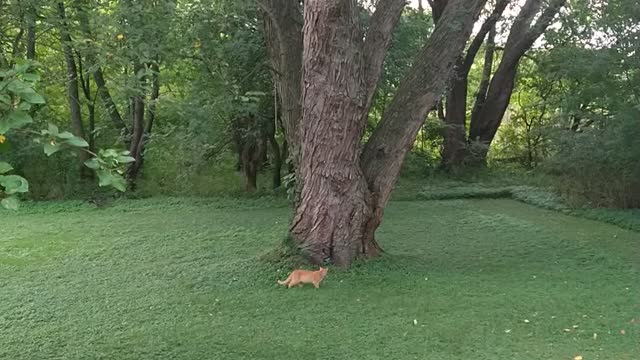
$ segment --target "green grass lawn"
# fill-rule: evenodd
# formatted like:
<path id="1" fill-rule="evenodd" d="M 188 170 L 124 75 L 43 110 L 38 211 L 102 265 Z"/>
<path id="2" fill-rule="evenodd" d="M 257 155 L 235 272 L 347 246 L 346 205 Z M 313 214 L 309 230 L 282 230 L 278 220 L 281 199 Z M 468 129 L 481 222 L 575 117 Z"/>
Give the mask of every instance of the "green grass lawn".
<path id="1" fill-rule="evenodd" d="M 640 235 L 614 226 L 539 209 L 507 199 L 392 202 L 378 235 L 387 253 L 383 258 L 342 271 L 332 267 L 321 289 L 277 287 L 276 280 L 285 278 L 289 270 L 258 260 L 281 241 L 286 230 L 290 211 L 279 203 L 265 201 L 167 200 L 124 201 L 98 211 L 73 203 L 34 206 L 15 214 L 0 212 L 0 359 L 490 359 L 571 359 L 580 354 L 585 359 L 640 359 Z"/>

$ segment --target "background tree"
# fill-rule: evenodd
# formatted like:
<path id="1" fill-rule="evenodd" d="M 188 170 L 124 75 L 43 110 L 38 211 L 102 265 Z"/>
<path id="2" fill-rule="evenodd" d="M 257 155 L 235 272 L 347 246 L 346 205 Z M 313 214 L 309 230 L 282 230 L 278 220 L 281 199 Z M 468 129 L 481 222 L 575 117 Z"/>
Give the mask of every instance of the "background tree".
<path id="1" fill-rule="evenodd" d="M 445 168 L 459 167 L 465 160 L 472 163 L 485 163 L 488 150 L 509 104 L 514 87 L 519 62 L 524 55 L 544 32 L 566 1 L 561 0 L 551 1 L 546 7 L 542 0 L 527 0 L 521 8 L 510 29 L 497 69 L 491 74 L 495 48 L 492 29 L 509 1 L 498 2 L 494 11 L 484 24 L 468 51 L 467 58 L 461 61 L 455 82 L 447 99 L 447 113 L 445 117 L 448 129 L 445 133 L 443 164 Z M 491 33 L 487 41 L 483 80 L 479 86 L 471 116 L 468 139 L 464 140 L 465 134 L 467 111 L 466 86 L 468 79 L 469 69 L 482 42 L 487 33 Z M 468 149 L 467 144 L 476 144 Z"/>

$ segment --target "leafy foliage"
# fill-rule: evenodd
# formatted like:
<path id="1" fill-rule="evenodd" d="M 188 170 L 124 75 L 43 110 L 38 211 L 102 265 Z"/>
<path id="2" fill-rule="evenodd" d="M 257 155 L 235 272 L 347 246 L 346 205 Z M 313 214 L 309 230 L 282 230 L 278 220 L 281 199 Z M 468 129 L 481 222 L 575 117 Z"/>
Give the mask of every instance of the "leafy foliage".
<path id="1" fill-rule="evenodd" d="M 557 179 L 557 185 L 560 190 L 577 203 L 586 203 L 593 206 L 618 207 L 626 208 L 640 207 L 640 112 L 633 109 L 609 119 L 606 124 L 585 128 L 582 132 L 559 131 L 554 142 L 554 153 L 547 164 L 549 170 Z"/>
<path id="2" fill-rule="evenodd" d="M 7 141 L 6 135 L 11 131 L 20 131 L 28 124 L 34 122 L 29 112 L 34 105 L 44 105 L 44 98 L 36 92 L 35 88 L 40 78 L 38 74 L 34 72 L 34 64 L 25 61 L 17 63 L 12 69 L 0 71 L 0 98 L 5 99 L 0 106 L 0 144 Z M 121 165 L 129 163 L 136 160 L 129 156 L 129 151 L 119 152 L 111 149 L 103 150 L 94 158 L 87 161 L 87 166 L 96 171 L 100 181 L 99 186 L 111 186 L 123 192 L 126 190 L 126 183 L 122 175 Z M 40 131 L 24 130 L 33 136 L 36 142 L 43 144 L 44 154 L 50 156 L 66 148 L 86 149 L 89 145 L 85 140 L 66 131 L 61 132 L 55 124 L 49 124 L 48 128 Z M 13 210 L 17 209 L 19 202 L 17 195 L 27 193 L 30 185 L 26 179 L 18 175 L 6 175 L 14 168 L 8 163 L 0 160 L 0 189 L 1 205 L 5 208 Z"/>

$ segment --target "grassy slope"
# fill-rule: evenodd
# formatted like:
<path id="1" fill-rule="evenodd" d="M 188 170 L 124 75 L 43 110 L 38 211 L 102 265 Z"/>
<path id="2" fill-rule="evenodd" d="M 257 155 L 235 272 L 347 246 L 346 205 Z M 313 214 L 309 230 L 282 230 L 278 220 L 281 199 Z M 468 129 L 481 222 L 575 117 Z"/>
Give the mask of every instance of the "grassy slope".
<path id="1" fill-rule="evenodd" d="M 388 253 L 384 258 L 343 272 L 332 268 L 321 290 L 309 288 L 286 290 L 275 285 L 276 278 L 284 278 L 287 272 L 255 260 L 279 241 L 286 228 L 289 210 L 283 206 L 264 208 L 264 203 L 251 201 L 214 203 L 202 200 L 128 201 L 102 211 L 73 206 L 27 209 L 15 216 L 2 212 L 0 247 L 0 359 L 78 358 L 151 359 L 570 359 L 579 354 L 586 359 L 640 359 L 639 325 L 629 322 L 640 317 L 638 234 L 594 221 L 574 218 L 508 200 L 461 200 L 418 202 L 394 202 L 389 207 L 379 237 Z"/>

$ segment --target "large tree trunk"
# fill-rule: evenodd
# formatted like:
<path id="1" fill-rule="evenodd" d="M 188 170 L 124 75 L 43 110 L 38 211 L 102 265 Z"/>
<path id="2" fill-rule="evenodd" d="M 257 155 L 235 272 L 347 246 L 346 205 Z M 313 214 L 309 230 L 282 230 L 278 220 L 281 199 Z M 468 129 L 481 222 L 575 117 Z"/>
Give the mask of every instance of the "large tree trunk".
<path id="1" fill-rule="evenodd" d="M 454 77 L 451 81 L 452 85 L 446 97 L 446 110 L 444 120 L 445 126 L 442 159 L 442 167 L 447 170 L 452 170 L 461 165 L 464 159 L 466 150 L 466 118 L 467 76 L 457 76 L 458 74 L 454 72 Z M 458 61 L 457 67 L 461 67 L 462 63 Z"/>
<path id="2" fill-rule="evenodd" d="M 496 133 L 506 110 L 509 104 L 511 95 L 513 91 L 517 69 L 517 64 L 507 64 L 510 66 L 503 66 L 499 67 L 491 81 L 487 94 L 485 103 L 476 114 L 476 118 L 472 118 L 469 137 L 471 141 L 476 141 L 488 148 Z"/>
<path id="3" fill-rule="evenodd" d="M 291 233 L 298 243 L 310 256 L 313 263 L 321 263 L 326 259 L 331 259 L 338 265 L 349 265 L 358 253 L 363 253 L 373 238 L 364 239 L 364 228 L 371 214 L 371 203 L 366 181 L 358 163 L 360 139 L 363 130 L 362 111 L 365 102 L 364 81 L 362 76 L 363 60 L 361 50 L 362 34 L 358 21 L 356 1 L 326 0 L 313 0 L 305 2 L 305 11 L 303 87 L 303 121 L 300 125 L 300 177 L 298 181 L 302 183 L 301 197 L 291 228 Z"/>
<path id="4" fill-rule="evenodd" d="M 339 265 L 349 265 L 357 256 L 372 257 L 380 254 L 381 250 L 374 238 L 375 231 L 381 222 L 383 211 L 401 167 L 402 162 L 414 141 L 427 112 L 434 107 L 439 99 L 456 58 L 460 55 L 474 23 L 485 1 L 479 0 L 470 5 L 467 0 L 452 0 L 443 13 L 443 25 L 438 25 L 386 111 L 380 123 L 361 153 L 361 141 L 372 96 L 390 40 L 390 35 L 404 5 L 402 0 L 381 0 L 372 18 L 371 27 L 365 41 L 360 26 L 356 1 L 342 0 L 306 0 L 305 4 L 303 94 L 303 117 L 299 126 L 301 198 L 291 226 L 291 236 L 315 264 L 328 259 Z"/>
<path id="5" fill-rule="evenodd" d="M 474 154 L 475 158 L 473 160 L 481 164 L 486 163 L 486 157 L 490 146 L 497 132 L 509 104 L 514 87 L 519 61 L 526 52 L 544 32 L 560 9 L 565 4 L 567 0 L 552 0 L 548 6 L 543 10 L 534 24 L 532 24 L 543 4 L 543 0 L 528 0 L 523 6 L 510 31 L 500 64 L 490 83 L 487 93 L 486 100 L 473 114 L 470 125 L 469 140 L 479 142 L 482 150 L 479 154 Z"/>

